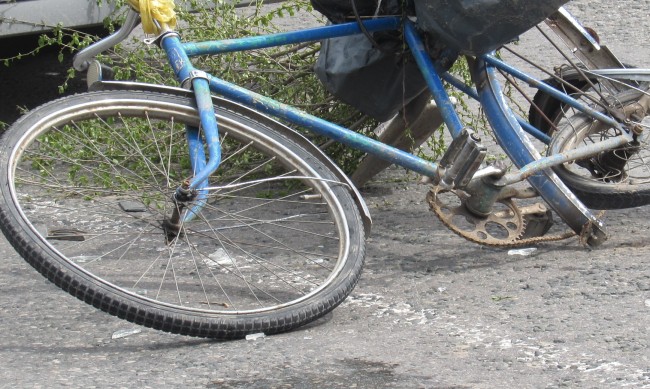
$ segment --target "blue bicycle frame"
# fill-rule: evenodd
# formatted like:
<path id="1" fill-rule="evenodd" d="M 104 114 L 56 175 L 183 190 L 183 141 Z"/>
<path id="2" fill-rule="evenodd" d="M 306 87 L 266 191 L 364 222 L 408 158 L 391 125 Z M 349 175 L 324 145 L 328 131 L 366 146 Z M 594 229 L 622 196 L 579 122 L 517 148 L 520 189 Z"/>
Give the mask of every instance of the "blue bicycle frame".
<path id="1" fill-rule="evenodd" d="M 183 43 L 176 32 L 165 32 L 159 39 L 182 86 L 193 87 L 201 120 L 203 134 L 209 153 L 206 159 L 198 129 L 188 129 L 191 160 L 196 173 L 186 189 L 198 191 L 200 200 L 206 196 L 207 178 L 218 168 L 221 154 L 216 121 L 211 98 L 211 92 L 248 106 L 263 113 L 285 120 L 303 128 L 383 159 L 428 177 L 439 178 L 438 165 L 292 107 L 225 81 L 194 68 L 188 58 L 201 55 L 213 55 L 236 51 L 251 50 L 312 41 L 363 33 L 358 22 L 352 22 L 290 32 L 236 39 L 190 43 Z M 631 142 L 631 134 L 612 119 L 584 105 L 565 94 L 517 70 L 488 54 L 478 59 L 488 78 L 490 88 L 499 88 L 493 75 L 496 68 L 537 87 L 557 99 L 620 130 L 622 135 L 604 144 L 596 144 L 576 149 L 562 155 L 541 158 L 527 140 L 522 128 L 547 143 L 548 137 L 512 114 L 504 102 L 494 101 L 488 96 L 496 95 L 468 87 L 448 74 L 439 75 L 413 23 L 398 17 L 384 17 L 363 21 L 366 31 L 372 32 L 402 29 L 407 43 L 428 85 L 430 91 L 453 138 L 457 137 L 463 130 L 463 125 L 443 85 L 443 79 L 481 102 L 487 110 L 502 111 L 496 116 L 503 119 L 490 122 L 497 139 L 514 163 L 523 170 L 503 179 L 506 184 L 527 179 L 575 231 L 580 231 L 586 224 L 601 224 L 554 175 L 544 169 L 581 157 L 592 155 L 609 147 L 615 147 Z M 554 185 L 547 185 L 550 179 Z"/>

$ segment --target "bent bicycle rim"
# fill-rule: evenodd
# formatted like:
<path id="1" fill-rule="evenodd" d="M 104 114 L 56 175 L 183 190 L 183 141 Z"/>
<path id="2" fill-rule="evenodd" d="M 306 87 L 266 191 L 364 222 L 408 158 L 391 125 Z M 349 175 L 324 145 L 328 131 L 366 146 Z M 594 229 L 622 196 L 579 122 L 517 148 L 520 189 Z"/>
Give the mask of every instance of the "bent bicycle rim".
<path id="1" fill-rule="evenodd" d="M 278 332 L 294 328 L 325 314 L 344 299 L 359 279 L 364 252 L 363 234 L 358 212 L 345 186 L 320 162 L 297 145 L 262 124 L 231 110 L 217 108 L 223 154 L 221 168 L 211 177 L 203 207 L 175 204 L 171 196 L 178 186 L 193 175 L 184 134 L 186 125 L 200 127 L 192 99 L 146 92 L 102 92 L 74 96 L 43 106 L 11 127 L 2 140 L 2 179 L 9 184 L 1 191 L 8 209 L 2 212 L 3 232 L 26 260 L 61 288 L 104 311 L 137 323 L 172 332 L 223 338 L 241 337 L 250 332 Z M 170 230 L 166 224 L 174 210 L 189 213 L 201 209 L 178 228 Z"/>

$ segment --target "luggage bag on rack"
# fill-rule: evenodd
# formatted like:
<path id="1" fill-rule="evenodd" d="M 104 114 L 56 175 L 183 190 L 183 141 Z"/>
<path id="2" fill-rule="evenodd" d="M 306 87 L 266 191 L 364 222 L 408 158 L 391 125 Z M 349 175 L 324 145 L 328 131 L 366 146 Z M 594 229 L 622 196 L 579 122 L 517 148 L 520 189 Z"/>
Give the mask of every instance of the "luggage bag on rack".
<path id="1" fill-rule="evenodd" d="M 516 39 L 519 35 L 532 28 L 556 11 L 569 0 L 419 0 L 415 0 L 415 9 L 418 27 L 424 31 L 432 34 L 450 47 L 459 50 L 462 54 L 475 55 L 484 54 Z"/>
<path id="2" fill-rule="evenodd" d="M 401 53 L 401 41 L 390 38 L 380 41 L 381 49 L 373 46 L 372 42 L 364 35 L 349 36 L 329 39 L 322 42 L 321 49 L 314 69 L 317 76 L 328 91 L 344 102 L 354 107 L 361 112 L 379 121 L 385 121 L 393 117 L 400 109 L 425 90 L 426 83 L 412 57 L 406 53 Z"/>
<path id="3" fill-rule="evenodd" d="M 364 35 L 348 36 L 324 40 L 314 69 L 317 76 L 328 91 L 344 102 L 354 107 L 361 112 L 380 121 L 386 121 L 396 114 L 401 108 L 426 89 L 426 84 L 411 56 L 403 52 L 404 46 L 399 34 L 374 33 L 374 43 Z M 383 15 L 402 15 L 403 11 L 402 7 L 408 7 L 413 12 L 411 0 L 354 0 L 359 17 Z M 333 23 L 338 23 L 356 20 L 350 0 L 311 0 L 313 7 L 324 15 Z"/>
<path id="4" fill-rule="evenodd" d="M 381 15 L 402 15 L 402 6 L 409 6 L 404 3 L 411 4 L 412 0 L 353 0 L 358 13 L 362 17 L 369 17 Z M 341 23 L 345 21 L 353 21 L 355 18 L 351 0 L 310 0 L 313 8 L 328 18 L 331 23 Z"/>
<path id="5" fill-rule="evenodd" d="M 364 113 L 380 121 L 388 120 L 410 101 L 424 91 L 426 84 L 409 52 L 404 52 L 404 46 L 399 36 L 382 33 L 374 33 L 374 41 L 381 46 L 377 47 L 364 35 L 359 35 L 328 39 L 323 42 L 315 68 L 316 75 L 330 93 Z M 428 40 L 436 42 L 435 47 L 446 46 L 463 54 L 476 55 L 486 53 L 512 41 L 553 13 L 569 0 L 354 0 L 359 16 L 416 14 L 418 28 L 424 32 Z M 311 0 L 313 6 L 333 23 L 355 20 L 350 0 Z"/>

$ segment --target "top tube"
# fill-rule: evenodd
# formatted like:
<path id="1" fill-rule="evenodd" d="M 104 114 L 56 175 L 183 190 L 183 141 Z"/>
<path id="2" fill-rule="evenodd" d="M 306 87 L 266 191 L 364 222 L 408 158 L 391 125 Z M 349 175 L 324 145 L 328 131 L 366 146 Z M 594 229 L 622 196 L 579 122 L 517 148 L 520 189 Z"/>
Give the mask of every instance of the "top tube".
<path id="1" fill-rule="evenodd" d="M 362 33 L 359 23 L 354 22 L 317 27 L 287 32 L 234 39 L 229 39 L 216 41 L 194 42 L 183 43 L 183 47 L 189 57 L 201 55 L 217 54 L 240 51 L 266 48 L 291 44 L 318 41 L 326 39 L 347 36 Z M 364 21 L 363 25 L 368 32 L 399 30 L 402 24 L 402 18 L 395 16 L 389 16 Z"/>

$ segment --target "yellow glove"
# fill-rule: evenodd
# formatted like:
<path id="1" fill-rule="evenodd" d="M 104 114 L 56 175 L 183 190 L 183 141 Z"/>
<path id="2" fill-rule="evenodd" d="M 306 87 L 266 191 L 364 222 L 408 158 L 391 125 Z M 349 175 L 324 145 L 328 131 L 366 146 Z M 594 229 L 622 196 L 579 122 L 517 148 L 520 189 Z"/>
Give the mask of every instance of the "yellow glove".
<path id="1" fill-rule="evenodd" d="M 154 22 L 155 19 L 162 28 L 167 27 L 173 30 L 176 26 L 176 15 L 174 9 L 175 7 L 174 0 L 129 0 L 130 5 L 140 13 L 143 29 L 146 34 L 158 34 L 161 32 Z"/>

